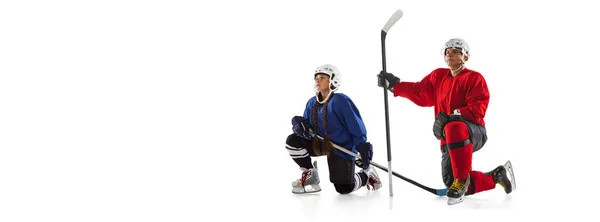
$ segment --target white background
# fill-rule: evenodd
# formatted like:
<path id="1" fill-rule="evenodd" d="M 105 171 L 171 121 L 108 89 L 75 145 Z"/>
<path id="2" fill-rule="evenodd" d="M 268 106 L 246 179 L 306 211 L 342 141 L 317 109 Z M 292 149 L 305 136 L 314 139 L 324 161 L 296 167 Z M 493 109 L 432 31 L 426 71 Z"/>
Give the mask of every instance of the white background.
<path id="1" fill-rule="evenodd" d="M 597 209 L 598 159 L 597 97 L 598 23 L 597 7 L 585 1 L 263 1 L 3 1 L 0 5 L 0 221 L 212 221 L 256 219 L 275 219 L 279 221 L 408 220 L 444 219 L 462 221 L 520 219 L 562 219 L 594 217 Z M 376 85 L 376 75 L 381 69 L 380 29 L 397 8 L 404 10 L 404 16 L 389 32 L 387 39 L 388 70 L 406 81 L 418 81 L 436 67 L 444 67 L 441 48 L 448 38 L 463 37 L 473 49 L 467 67 L 483 73 L 492 95 L 486 118 L 489 140 L 485 147 L 473 156 L 473 169 L 486 172 L 511 159 L 519 187 L 509 196 L 499 188 L 472 196 L 459 205 L 448 207 L 445 198 L 438 198 L 397 178 L 392 180 L 394 196 L 390 199 L 388 174 L 379 170 L 385 186 L 375 193 L 362 189 L 346 196 L 337 194 L 329 182 L 325 158 L 318 158 L 324 191 L 316 195 L 298 196 L 291 193 L 290 182 L 301 174 L 283 146 L 291 130 L 290 117 L 302 114 L 306 101 L 314 95 L 312 73 L 316 66 L 331 62 L 342 71 L 341 91 L 351 97 L 359 108 L 375 150 L 374 161 L 387 166 L 383 90 Z M 393 170 L 433 188 L 442 188 L 438 142 L 432 137 L 433 108 L 421 108 L 404 99 L 389 97 L 390 123 Z"/>

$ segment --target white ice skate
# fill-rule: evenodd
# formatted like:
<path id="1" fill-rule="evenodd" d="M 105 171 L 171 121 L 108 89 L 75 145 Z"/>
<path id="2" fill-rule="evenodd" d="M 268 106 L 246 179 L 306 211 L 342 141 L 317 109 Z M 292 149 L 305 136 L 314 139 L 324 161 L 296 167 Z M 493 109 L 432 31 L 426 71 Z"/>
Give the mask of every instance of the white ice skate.
<path id="1" fill-rule="evenodd" d="M 309 169 L 304 168 L 300 168 L 302 172 L 301 178 L 292 182 L 292 193 L 297 194 L 313 193 L 321 191 L 320 184 L 319 186 L 320 180 L 318 174 L 317 163 L 315 160 L 313 163 L 313 168 Z"/>
<path id="2" fill-rule="evenodd" d="M 380 189 L 382 186 L 381 180 L 380 179 L 375 169 L 371 166 L 369 166 L 368 169 L 364 170 L 364 169 L 360 171 L 364 172 L 367 175 L 368 179 L 366 186 L 367 186 L 367 189 L 372 190 L 370 189 L 376 190 Z"/>

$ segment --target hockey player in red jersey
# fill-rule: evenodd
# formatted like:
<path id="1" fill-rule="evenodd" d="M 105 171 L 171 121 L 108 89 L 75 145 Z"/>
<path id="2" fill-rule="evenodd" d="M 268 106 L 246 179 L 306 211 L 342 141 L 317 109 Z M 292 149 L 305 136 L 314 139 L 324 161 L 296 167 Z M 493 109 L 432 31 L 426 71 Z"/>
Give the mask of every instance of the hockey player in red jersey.
<path id="1" fill-rule="evenodd" d="M 402 81 L 391 73 L 381 72 L 378 76 L 380 87 L 386 87 L 393 93 L 394 97 L 403 97 L 422 107 L 434 107 L 435 119 L 433 126 L 433 134 L 440 142 L 442 157 L 442 178 L 445 184 L 449 189 L 447 193 L 448 204 L 455 204 L 463 201 L 464 196 L 492 189 L 498 184 L 502 186 L 507 194 L 512 192 L 516 187 L 511 162 L 509 161 L 493 170 L 485 173 L 472 170 L 472 153 L 481 149 L 487 141 L 487 136 L 484 119 L 490 98 L 490 94 L 484 77 L 479 72 L 466 68 L 465 64 L 470 56 L 470 48 L 463 39 L 455 38 L 446 42 L 443 50 L 444 60 L 449 68 L 439 68 L 434 70 L 420 81 L 416 82 L 408 82 Z"/>

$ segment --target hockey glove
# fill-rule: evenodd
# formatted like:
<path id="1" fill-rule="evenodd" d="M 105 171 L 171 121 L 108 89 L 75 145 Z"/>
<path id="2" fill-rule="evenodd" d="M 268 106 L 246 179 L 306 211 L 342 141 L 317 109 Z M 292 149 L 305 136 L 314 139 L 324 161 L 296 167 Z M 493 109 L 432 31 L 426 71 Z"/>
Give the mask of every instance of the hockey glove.
<path id="1" fill-rule="evenodd" d="M 292 118 L 293 132 L 298 136 L 304 139 L 311 140 L 313 139 L 313 135 L 310 131 L 310 125 L 307 120 L 306 120 L 301 116 L 296 116 Z"/>
<path id="2" fill-rule="evenodd" d="M 395 76 L 391 73 L 386 73 L 388 72 L 381 71 L 378 75 L 378 86 L 381 87 L 386 87 L 386 82 L 387 84 L 387 88 L 389 91 L 393 93 L 393 88 L 396 84 L 400 82 L 400 78 L 399 78 Z"/>
<path id="3" fill-rule="evenodd" d="M 442 112 L 439 112 L 433 125 L 433 132 L 435 137 L 440 140 L 445 140 L 445 135 L 444 128 L 447 123 L 454 121 L 458 121 L 462 120 L 462 116 L 460 115 L 453 115 L 455 114 L 450 115 L 450 116 Z"/>
<path id="4" fill-rule="evenodd" d="M 448 115 L 442 112 L 439 112 L 433 125 L 433 132 L 435 137 L 439 140 L 445 140 L 444 128 L 445 126 L 449 121 L 450 120 Z"/>
<path id="5" fill-rule="evenodd" d="M 372 145 L 368 142 L 366 142 L 361 144 L 357 147 L 357 151 L 358 151 L 360 155 L 360 159 L 355 160 L 355 164 L 359 167 L 363 169 L 368 169 L 373 156 L 373 150 Z"/>

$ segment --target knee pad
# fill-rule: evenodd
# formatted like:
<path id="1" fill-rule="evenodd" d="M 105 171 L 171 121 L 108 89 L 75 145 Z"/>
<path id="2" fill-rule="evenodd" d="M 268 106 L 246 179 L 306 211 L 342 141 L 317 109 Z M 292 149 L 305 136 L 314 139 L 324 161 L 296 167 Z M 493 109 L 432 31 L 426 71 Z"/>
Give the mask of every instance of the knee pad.
<path id="1" fill-rule="evenodd" d="M 470 138 L 470 133 L 466 123 L 465 123 L 461 121 L 453 121 L 445 125 L 444 129 L 446 137 L 446 141 L 447 143 L 451 143 L 458 142 L 466 140 Z"/>
<path id="2" fill-rule="evenodd" d="M 348 194 L 352 192 L 354 188 L 355 185 L 353 184 L 334 184 L 334 186 L 337 192 L 341 194 Z"/>
<path id="3" fill-rule="evenodd" d="M 470 139 L 470 132 L 465 122 L 459 121 L 454 121 L 447 124 L 444 129 L 446 136 L 446 144 L 442 145 L 442 153 L 445 150 L 449 150 L 466 146 L 467 144 L 471 144 L 472 142 Z"/>

